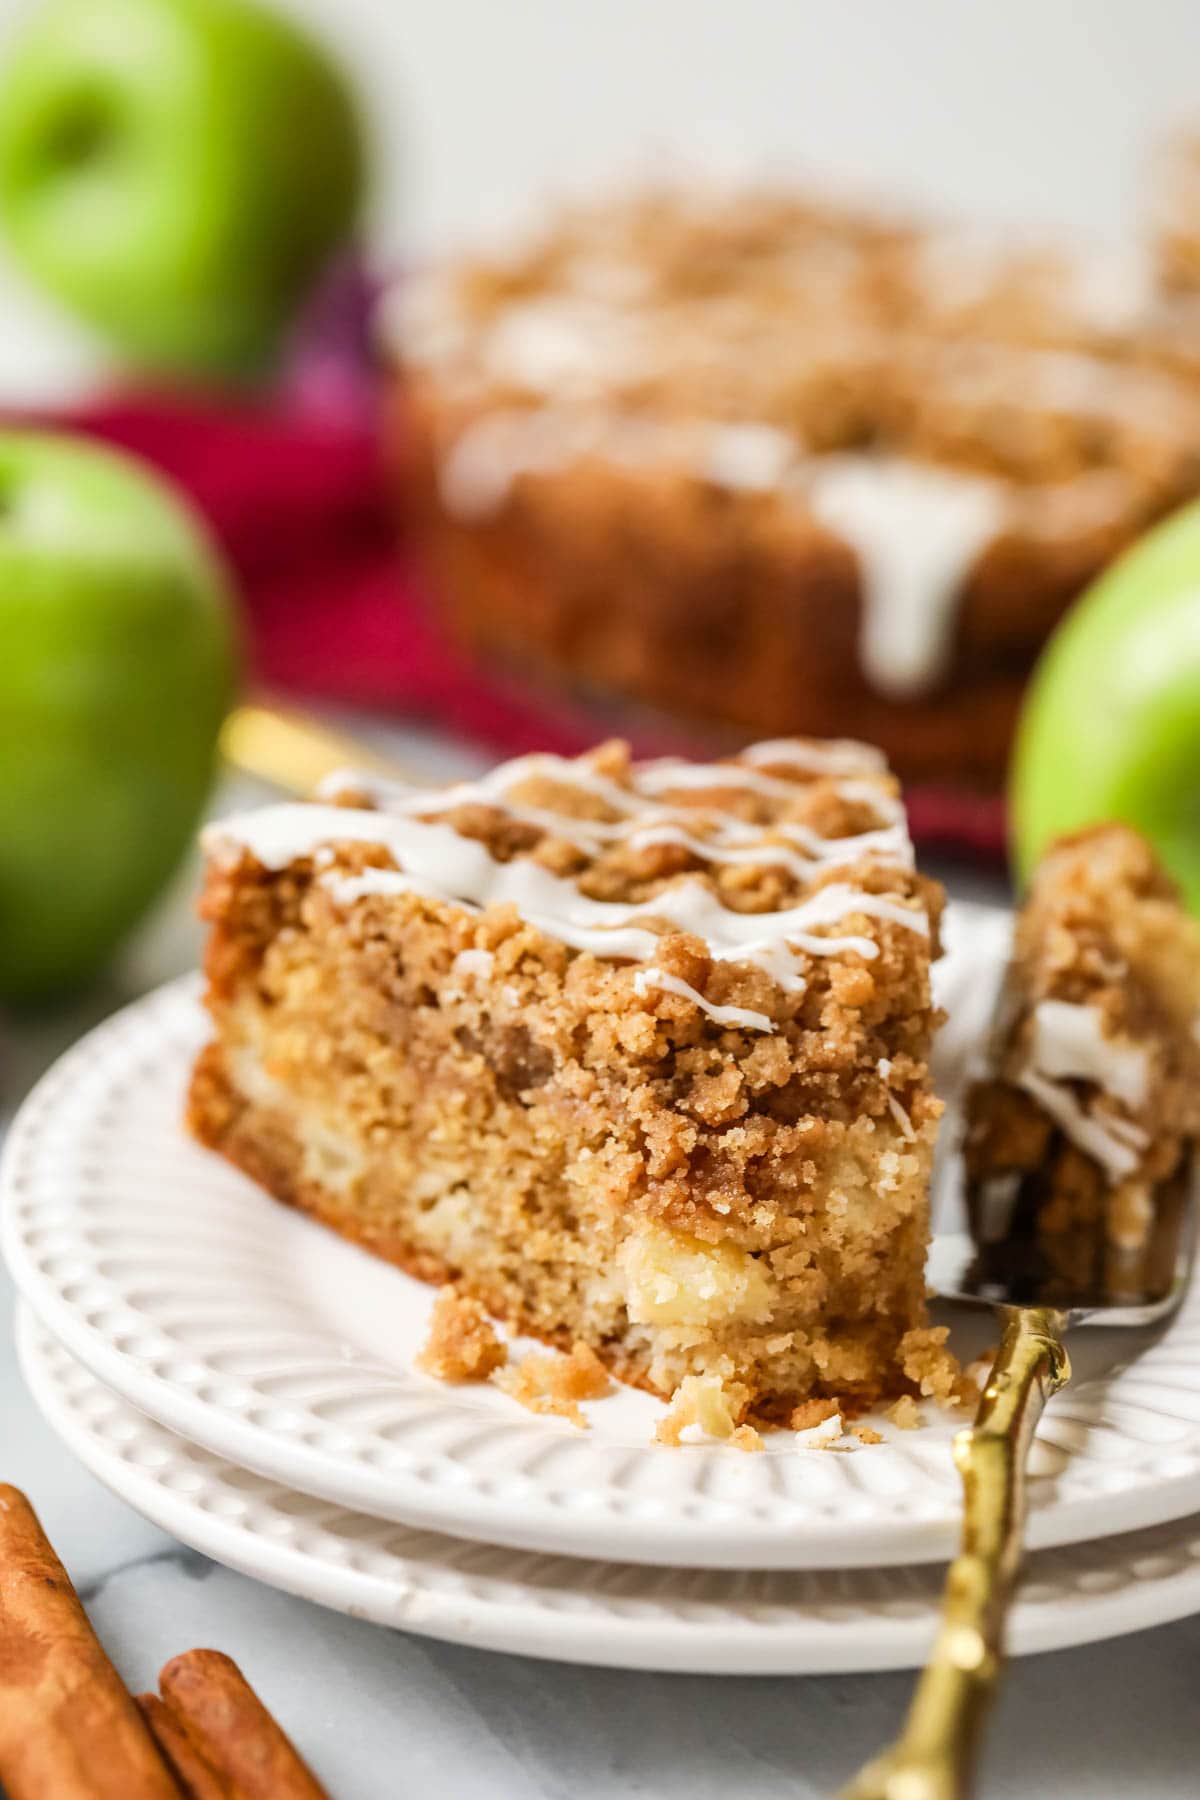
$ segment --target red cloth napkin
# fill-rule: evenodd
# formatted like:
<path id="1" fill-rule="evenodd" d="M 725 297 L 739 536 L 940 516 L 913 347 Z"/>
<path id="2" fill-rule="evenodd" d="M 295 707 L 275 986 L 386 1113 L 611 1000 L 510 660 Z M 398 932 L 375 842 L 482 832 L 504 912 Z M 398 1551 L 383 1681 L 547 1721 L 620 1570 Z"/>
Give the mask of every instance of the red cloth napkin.
<path id="1" fill-rule="evenodd" d="M 206 516 L 239 577 L 248 613 L 252 674 L 272 691 L 420 718 L 496 752 L 511 754 L 535 748 L 577 753 L 612 725 L 564 701 L 559 705 L 521 693 L 474 666 L 443 636 L 396 530 L 379 444 L 367 412 L 316 415 L 295 406 L 218 405 L 172 399 L 103 400 L 58 423 L 93 434 L 145 458 L 180 484 Z M 913 831 L 919 842 L 993 859 L 1004 853 L 1002 805 L 946 790 L 918 789 L 908 795 Z M 643 755 L 690 748 L 686 732 L 634 727 L 628 731 Z"/>

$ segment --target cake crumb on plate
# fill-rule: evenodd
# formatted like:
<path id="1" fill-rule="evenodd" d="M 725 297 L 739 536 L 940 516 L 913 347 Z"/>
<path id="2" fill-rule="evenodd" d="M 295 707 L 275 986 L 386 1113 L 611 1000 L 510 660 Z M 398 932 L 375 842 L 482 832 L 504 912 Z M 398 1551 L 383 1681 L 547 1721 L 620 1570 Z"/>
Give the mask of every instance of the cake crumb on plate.
<path id="1" fill-rule="evenodd" d="M 497 1369 L 490 1379 L 508 1396 L 534 1413 L 564 1417 L 579 1429 L 588 1429 L 588 1422 L 578 1402 L 601 1397 L 612 1387 L 611 1377 L 591 1348 L 578 1341 L 568 1355 L 530 1353 L 516 1363 Z"/>
<path id="2" fill-rule="evenodd" d="M 789 1419 L 789 1425 L 792 1430 L 799 1432 L 807 1431 L 822 1424 L 842 1411 L 842 1404 L 838 1399 L 814 1397 L 804 1401 L 792 1409 Z"/>
<path id="3" fill-rule="evenodd" d="M 744 1452 L 762 1452 L 765 1447 L 761 1436 L 755 1428 L 748 1424 L 743 1424 L 735 1429 L 729 1440 L 730 1446 Z"/>
<path id="4" fill-rule="evenodd" d="M 844 1420 L 841 1413 L 836 1411 L 816 1425 L 797 1434 L 797 1448 L 812 1450 L 823 1450 L 846 1447 L 839 1444 L 844 1435 Z"/>
<path id="5" fill-rule="evenodd" d="M 912 1395 L 902 1395 L 887 1411 L 887 1417 L 900 1430 L 916 1430 L 923 1424 L 923 1416 Z"/>
<path id="6" fill-rule="evenodd" d="M 694 1425 L 705 1436 L 724 1441 L 733 1439 L 737 1432 L 737 1418 L 745 1403 L 746 1391 L 735 1384 L 728 1387 L 717 1374 L 687 1375 L 680 1383 L 672 1397 L 668 1411 L 655 1428 L 654 1440 L 664 1445 L 677 1446 L 681 1444 L 683 1432 Z M 749 1447 L 743 1442 L 739 1447 Z"/>
<path id="7" fill-rule="evenodd" d="M 427 1337 L 415 1360 L 417 1368 L 443 1381 L 464 1382 L 484 1380 L 506 1363 L 507 1350 L 479 1301 L 459 1293 L 453 1285 L 446 1285 L 439 1292 L 434 1302 Z"/>

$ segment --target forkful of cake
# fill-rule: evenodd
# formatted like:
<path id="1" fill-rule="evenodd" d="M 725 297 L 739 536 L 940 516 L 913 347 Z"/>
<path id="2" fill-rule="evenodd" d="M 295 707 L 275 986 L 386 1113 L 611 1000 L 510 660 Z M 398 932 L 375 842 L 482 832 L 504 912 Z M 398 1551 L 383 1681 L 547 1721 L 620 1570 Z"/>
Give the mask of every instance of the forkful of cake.
<path id="1" fill-rule="evenodd" d="M 965 1498 L 961 1547 L 947 1574 L 939 1631 L 898 1740 L 844 1789 L 840 1800 L 959 1800 L 969 1793 L 987 1711 L 1000 1682 L 1006 1616 L 1020 1567 L 1025 1510 L 1024 1471 L 1044 1405 L 1070 1378 L 1065 1332 L 1084 1325 L 1141 1329 L 1161 1325 L 1179 1305 L 1190 1277 L 1195 1247 L 1194 1145 L 1200 1134 L 1200 924 L 1188 916 L 1144 841 L 1123 827 L 1105 825 L 1061 842 L 1045 857 L 1016 926 L 1014 953 L 999 1000 L 985 1074 L 968 1092 L 964 1159 L 970 1236 L 936 1245 L 929 1275 L 941 1298 L 998 1309 L 1004 1332 L 973 1423 L 954 1443 Z"/>

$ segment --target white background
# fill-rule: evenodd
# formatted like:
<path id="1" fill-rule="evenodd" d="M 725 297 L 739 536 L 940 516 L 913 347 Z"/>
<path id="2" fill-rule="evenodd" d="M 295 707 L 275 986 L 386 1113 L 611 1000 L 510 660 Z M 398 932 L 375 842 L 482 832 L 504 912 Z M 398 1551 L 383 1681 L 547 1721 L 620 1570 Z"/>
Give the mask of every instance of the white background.
<path id="1" fill-rule="evenodd" d="M 977 220 L 1067 228 L 1114 239 L 1136 229 L 1152 146 L 1173 122 L 1200 118 L 1200 7 L 1195 0 L 616 0 L 276 0 L 334 44 L 356 77 L 375 133 L 377 173 L 369 236 L 379 259 L 390 261 L 483 232 L 501 232 L 548 191 L 570 190 L 675 156 L 699 155 L 720 165 L 779 168 Z M 69 388 L 89 361 L 77 336 L 0 269 L 0 398 Z M 0 56 L 4 37 L 41 0 L 0 0 Z"/>
<path id="2" fill-rule="evenodd" d="M 383 153 L 379 224 L 390 247 L 473 231 L 546 188 L 601 175 L 668 147 L 700 147 L 817 172 L 983 218 L 1071 225 L 1110 235 L 1129 226 L 1145 151 L 1167 122 L 1200 115 L 1200 9 L 1195 0 L 743 0 L 283 0 L 342 47 L 371 101 Z"/>
<path id="3" fill-rule="evenodd" d="M 1111 234 L 1131 218 L 1142 152 L 1165 122 L 1200 115 L 1200 7 L 1191 0 L 273 0 L 277 6 L 307 20 L 341 50 L 369 100 L 380 148 L 379 234 L 390 248 L 474 229 L 541 189 L 603 174 L 665 147 L 695 146 L 818 172 L 987 218 L 1069 224 Z M 41 0 L 0 0 L 1 36 Z"/>

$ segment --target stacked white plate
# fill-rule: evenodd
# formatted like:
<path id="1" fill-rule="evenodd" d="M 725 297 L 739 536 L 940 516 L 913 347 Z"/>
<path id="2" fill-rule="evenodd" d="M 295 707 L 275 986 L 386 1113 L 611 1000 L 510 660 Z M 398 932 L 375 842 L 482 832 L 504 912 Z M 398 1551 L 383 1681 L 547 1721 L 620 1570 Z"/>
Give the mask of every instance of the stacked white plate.
<path id="1" fill-rule="evenodd" d="M 494 1388 L 444 1386 L 414 1370 L 432 1293 L 280 1206 L 185 1136 L 179 1118 L 190 1063 L 206 1032 L 194 982 L 161 989 L 82 1040 L 34 1090 L 10 1136 L 3 1169 L 4 1251 L 24 1299 L 17 1337 L 28 1384 L 50 1424 L 93 1473 L 158 1525 L 228 1565 L 318 1602 L 377 1622 L 475 1645 L 613 1666 L 729 1673 L 842 1671 L 918 1665 L 931 1642 L 943 1563 L 957 1541 L 959 1492 L 949 1449 L 957 1421 L 926 1407 L 923 1427 L 907 1433 L 877 1419 L 884 1443 L 819 1450 L 774 1433 L 760 1455 L 700 1444 L 671 1449 L 650 1442 L 660 1403 L 625 1388 L 586 1406 L 590 1430 L 524 1412 Z M 1200 1511 L 1200 1290 L 1159 1334 L 1081 1332 L 1071 1347 L 1077 1378 L 1046 1415 L 1031 1464 L 1030 1556 L 1010 1635 L 1016 1652 L 1054 1648 L 1129 1631 L 1199 1610 Z M 954 908 L 938 984 L 952 1019 L 941 1051 L 943 1089 L 952 1104 L 988 1014 L 1008 939 L 1004 915 Z M 995 1336 L 988 1318 L 955 1318 L 955 1339 L 967 1352 Z M 939 1177 L 938 1215 L 953 1228 L 953 1155 Z"/>

